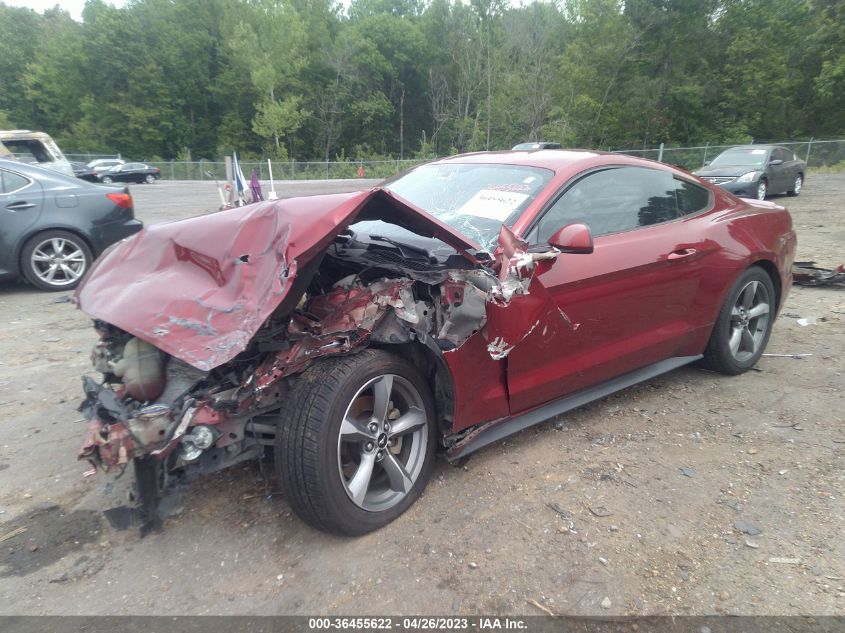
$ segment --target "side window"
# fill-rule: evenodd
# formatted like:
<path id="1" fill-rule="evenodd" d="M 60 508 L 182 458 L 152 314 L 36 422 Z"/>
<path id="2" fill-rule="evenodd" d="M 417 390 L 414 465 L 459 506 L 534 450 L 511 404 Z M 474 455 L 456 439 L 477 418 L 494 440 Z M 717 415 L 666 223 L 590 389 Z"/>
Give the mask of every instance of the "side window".
<path id="1" fill-rule="evenodd" d="M 703 187 L 686 181 L 676 179 L 676 196 L 678 211 L 680 216 L 693 214 L 704 210 L 710 206 L 711 202 L 711 193 Z"/>
<path id="2" fill-rule="evenodd" d="M 543 243 L 556 231 L 567 224 L 583 223 L 589 226 L 594 236 L 598 236 L 621 232 L 673 220 L 683 215 L 701 210 L 709 205 L 710 195 L 707 190 L 682 180 L 675 179 L 671 173 L 662 170 L 634 167 L 616 167 L 589 174 L 578 181 L 566 190 L 541 219 L 531 237 L 536 237 L 535 243 Z"/>
<path id="3" fill-rule="evenodd" d="M 29 180 L 22 176 L 5 170 L 0 170 L 0 193 L 11 193 L 24 187 L 29 184 Z"/>

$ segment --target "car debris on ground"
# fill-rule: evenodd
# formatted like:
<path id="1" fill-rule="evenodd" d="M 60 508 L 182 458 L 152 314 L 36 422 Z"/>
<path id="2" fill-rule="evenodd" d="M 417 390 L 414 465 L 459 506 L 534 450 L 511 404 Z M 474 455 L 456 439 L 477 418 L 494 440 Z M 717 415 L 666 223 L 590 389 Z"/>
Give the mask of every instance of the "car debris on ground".
<path id="1" fill-rule="evenodd" d="M 809 286 L 829 286 L 834 285 L 845 286 L 845 264 L 839 266 L 834 269 L 828 269 L 817 267 L 815 261 L 793 262 L 793 283 L 798 285 Z"/>

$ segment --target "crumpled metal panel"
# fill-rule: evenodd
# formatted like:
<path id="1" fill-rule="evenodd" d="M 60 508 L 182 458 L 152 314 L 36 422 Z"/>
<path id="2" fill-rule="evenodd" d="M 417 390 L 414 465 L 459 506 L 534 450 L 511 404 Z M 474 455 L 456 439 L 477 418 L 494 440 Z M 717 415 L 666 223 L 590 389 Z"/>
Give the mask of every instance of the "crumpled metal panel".
<path id="1" fill-rule="evenodd" d="M 361 219 L 382 219 L 430 237 L 439 238 L 475 262 L 472 252 L 480 247 L 425 212 L 385 190 L 377 188 L 367 192 L 318 196 L 265 202 L 172 223 L 153 225 L 106 251 L 96 263 L 76 292 L 78 306 L 87 314 L 118 327 L 201 370 L 208 370 L 227 362 L 245 349 L 252 337 L 287 294 L 299 268 L 325 249 L 329 243 L 361 214 Z"/>

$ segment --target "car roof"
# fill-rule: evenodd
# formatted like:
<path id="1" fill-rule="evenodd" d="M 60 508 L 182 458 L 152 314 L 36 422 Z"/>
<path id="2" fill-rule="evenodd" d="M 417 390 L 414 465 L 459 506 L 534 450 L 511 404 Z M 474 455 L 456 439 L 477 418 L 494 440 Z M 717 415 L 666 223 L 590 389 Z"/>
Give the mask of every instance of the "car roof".
<path id="1" fill-rule="evenodd" d="M 769 150 L 777 148 L 784 149 L 780 146 L 772 145 L 754 144 L 749 145 L 740 145 L 728 148 L 723 151 L 725 152 L 738 149 L 742 150 Z"/>
<path id="2" fill-rule="evenodd" d="M 71 175 L 66 174 L 37 164 L 27 163 L 22 161 L 5 159 L 0 156 L 0 167 L 11 171 L 20 173 L 40 182 L 44 186 L 45 182 L 51 182 L 53 185 L 67 187 L 67 185 L 84 188 L 90 186 L 98 186 Z"/>
<path id="3" fill-rule="evenodd" d="M 542 149 L 544 150 L 520 150 L 470 153 L 447 157 L 433 162 L 433 164 L 506 164 L 545 168 L 557 171 L 590 161 L 608 153 L 586 150 Z"/>

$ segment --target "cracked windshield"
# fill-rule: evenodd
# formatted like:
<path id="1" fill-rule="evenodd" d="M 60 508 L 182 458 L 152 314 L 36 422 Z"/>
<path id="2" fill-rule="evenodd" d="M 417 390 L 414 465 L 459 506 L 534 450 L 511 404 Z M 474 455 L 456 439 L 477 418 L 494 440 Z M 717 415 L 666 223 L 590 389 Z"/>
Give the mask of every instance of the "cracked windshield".
<path id="1" fill-rule="evenodd" d="M 535 198 L 554 175 L 552 171 L 543 168 L 495 164 L 448 164 L 444 165 L 425 165 L 387 184 L 386 188 L 415 204 L 445 223 L 477 242 L 485 249 L 493 250 L 502 224 L 511 227 L 521 213 Z"/>

